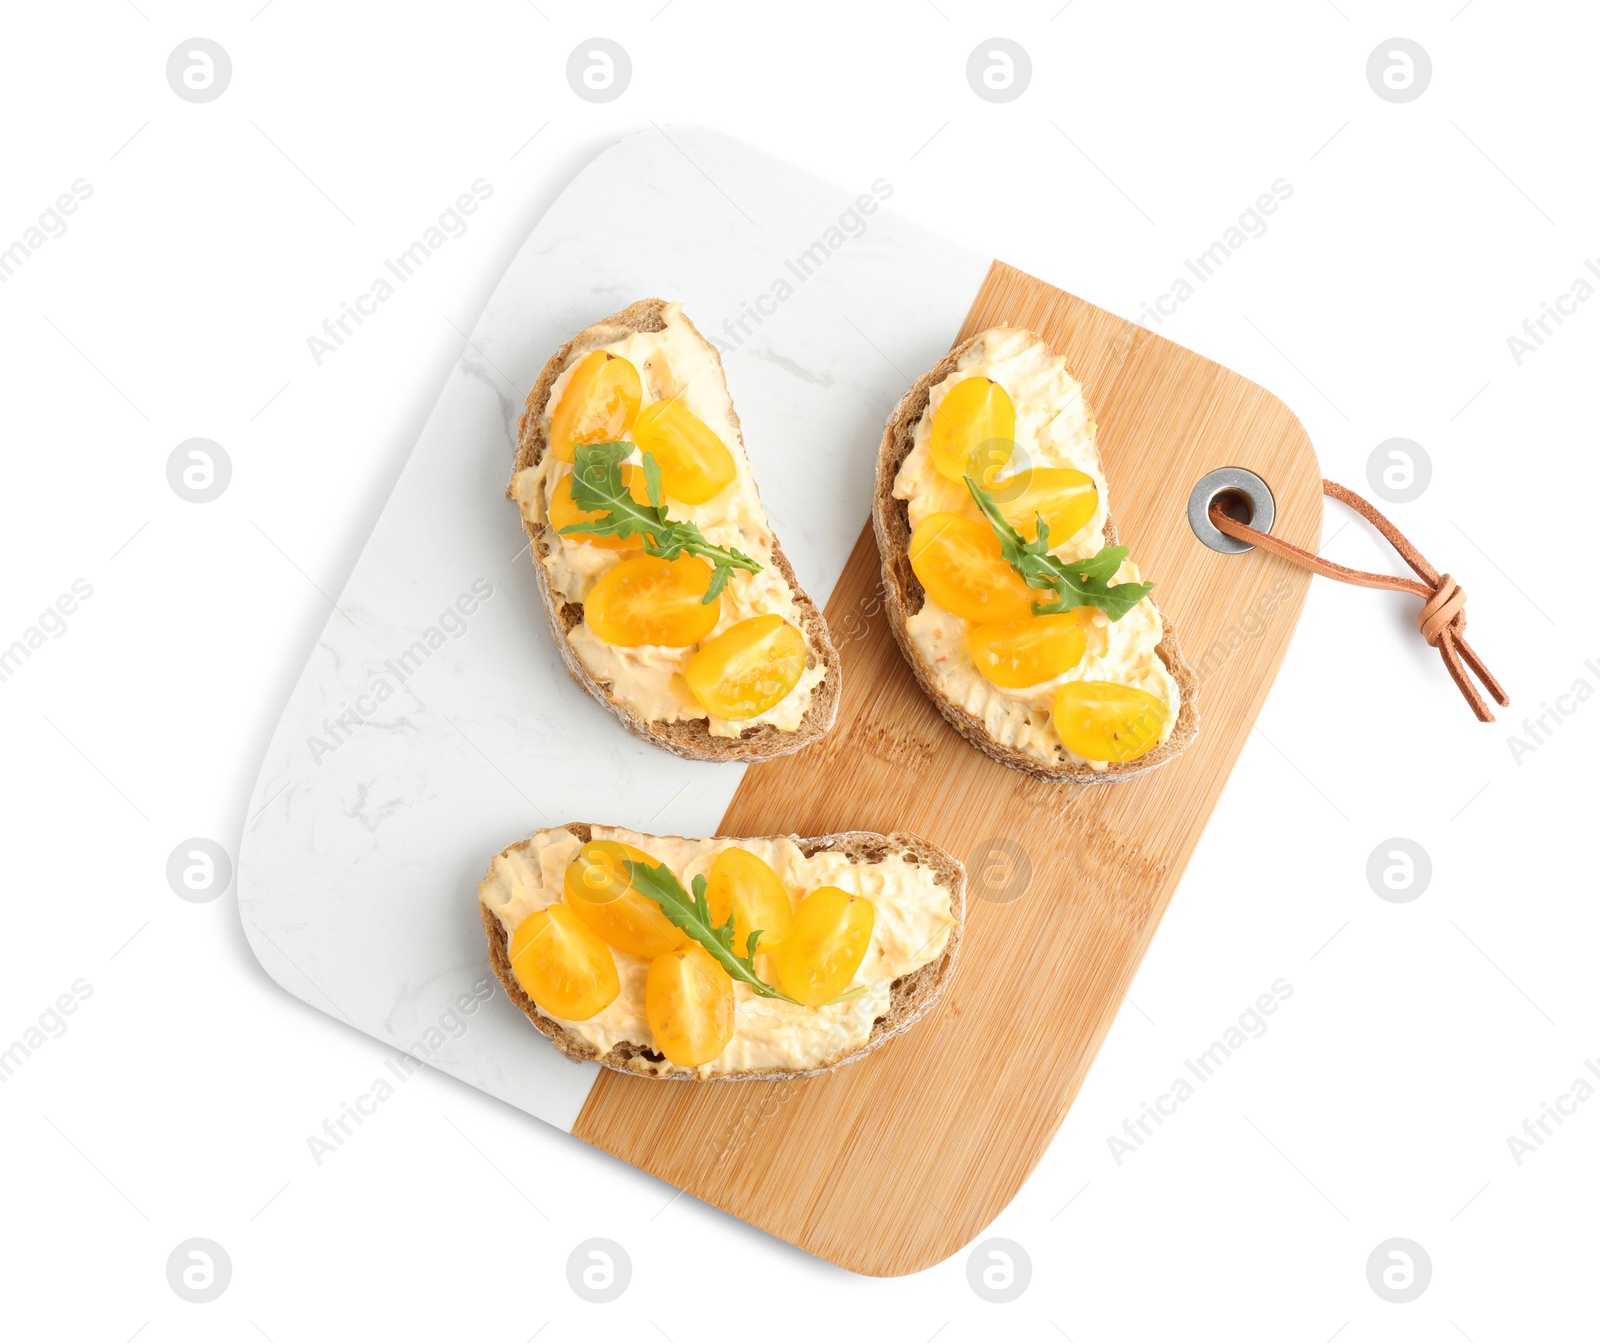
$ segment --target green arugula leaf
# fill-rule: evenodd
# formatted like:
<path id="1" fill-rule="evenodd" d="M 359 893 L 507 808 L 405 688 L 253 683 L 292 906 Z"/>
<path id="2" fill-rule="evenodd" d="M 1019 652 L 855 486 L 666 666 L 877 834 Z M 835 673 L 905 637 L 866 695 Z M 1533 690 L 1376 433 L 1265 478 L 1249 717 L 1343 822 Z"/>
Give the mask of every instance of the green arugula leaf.
<path id="1" fill-rule="evenodd" d="M 742 957 L 733 949 L 734 928 L 732 915 L 720 926 L 714 924 L 706 897 L 707 881 L 703 875 L 694 877 L 692 897 L 664 862 L 654 867 L 628 859 L 627 866 L 633 889 L 658 904 L 668 919 L 702 946 L 718 961 L 734 980 L 745 984 L 757 995 L 799 1005 L 796 1000 L 764 982 L 756 972 L 753 963 L 758 934 L 751 933 L 746 955 Z"/>
<path id="2" fill-rule="evenodd" d="M 757 973 L 753 963 L 763 930 L 752 930 L 748 935 L 745 956 L 740 956 L 734 949 L 734 924 L 732 915 L 721 925 L 714 924 L 706 894 L 708 883 L 704 875 L 696 875 L 692 881 L 693 895 L 686 891 L 676 876 L 664 863 L 654 866 L 626 860 L 632 888 L 659 905 L 667 919 L 704 947 L 736 981 L 744 983 L 757 995 L 803 1006 L 795 999 L 766 983 Z M 819 1006 L 830 1006 L 856 998 L 867 991 L 868 985 L 861 984 Z"/>
<path id="3" fill-rule="evenodd" d="M 1150 582 L 1112 584 L 1111 580 L 1129 553 L 1126 546 L 1109 546 L 1084 559 L 1064 560 L 1049 553 L 1049 528 L 1043 516 L 1037 516 L 1037 535 L 1030 543 L 1003 515 L 991 494 L 969 476 L 963 477 L 974 499 L 1001 543 L 1002 555 L 1030 587 L 1050 593 L 1054 600 L 1033 603 L 1035 615 L 1060 613 L 1085 605 L 1102 611 L 1114 622 L 1132 610 L 1155 586 Z"/>
<path id="4" fill-rule="evenodd" d="M 636 448 L 628 442 L 609 443 L 577 445 L 571 479 L 572 502 L 585 511 L 605 513 L 600 517 L 559 529 L 563 535 L 577 533 L 619 537 L 642 536 L 645 553 L 671 560 L 686 552 L 711 562 L 714 576 L 701 604 L 709 604 L 719 596 L 736 569 L 758 574 L 763 566 L 736 548 L 712 546 L 693 522 L 670 520 L 665 507 L 659 464 L 651 453 L 642 454 L 648 504 L 638 504 L 623 479 L 622 464 Z"/>
<path id="5" fill-rule="evenodd" d="M 660 508 L 665 504 L 660 466 L 653 454 L 643 452 L 642 457 L 648 499 L 652 507 Z"/>
<path id="6" fill-rule="evenodd" d="M 1086 579 L 1095 579 L 1107 581 L 1114 577 L 1129 552 L 1127 546 L 1109 546 L 1104 548 L 1094 556 L 1070 561 L 1074 572 Z"/>

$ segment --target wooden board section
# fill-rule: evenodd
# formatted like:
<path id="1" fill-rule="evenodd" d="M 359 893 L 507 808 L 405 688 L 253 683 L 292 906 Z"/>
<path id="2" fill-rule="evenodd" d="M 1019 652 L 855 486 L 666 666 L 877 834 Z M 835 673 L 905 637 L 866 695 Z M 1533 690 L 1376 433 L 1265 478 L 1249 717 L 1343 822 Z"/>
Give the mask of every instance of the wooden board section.
<path id="1" fill-rule="evenodd" d="M 1195 481 L 1216 466 L 1246 466 L 1267 480 L 1277 504 L 1276 534 L 1315 550 L 1321 526 L 1320 472 L 1305 430 L 1282 403 L 1246 379 L 1092 305 L 996 262 L 957 340 L 1002 322 L 1035 329 L 1066 357 L 1095 410 L 1114 518 L 1202 679 L 1199 739 L 1175 762 L 1121 784 L 1086 787 L 1043 783 L 989 761 L 950 728 L 918 688 L 883 620 L 877 547 L 867 525 L 826 609 L 845 661 L 843 699 L 835 731 L 803 753 L 750 767 L 718 832 L 726 835 L 912 829 L 969 862 L 968 926 L 957 973 L 931 1016 L 856 1065 L 804 1082 L 670 1085 L 604 1071 L 573 1129 L 578 1136 L 795 1245 L 862 1274 L 898 1275 L 936 1264 L 976 1237 L 1013 1197 L 1055 1134 L 1102 1042 L 1278 669 L 1302 607 L 1310 575 L 1259 553 L 1225 558 L 1199 544 L 1186 524 L 1186 500 Z M 1006 862 L 999 840 L 1020 844 L 1032 869 L 1025 892 L 1005 903 L 983 899 L 984 869 Z"/>

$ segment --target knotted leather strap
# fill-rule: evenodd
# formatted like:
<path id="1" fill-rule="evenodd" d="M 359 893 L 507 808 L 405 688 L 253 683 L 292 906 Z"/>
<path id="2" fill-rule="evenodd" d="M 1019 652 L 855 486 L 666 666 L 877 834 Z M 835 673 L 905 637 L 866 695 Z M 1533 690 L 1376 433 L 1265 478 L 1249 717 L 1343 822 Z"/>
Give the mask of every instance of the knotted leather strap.
<path id="1" fill-rule="evenodd" d="M 1507 707 L 1510 702 L 1506 693 L 1465 639 L 1465 590 L 1448 574 L 1440 574 L 1394 525 L 1369 502 L 1334 481 L 1322 481 L 1324 493 L 1357 511 L 1381 533 L 1423 581 L 1353 569 L 1327 561 L 1312 553 L 1229 517 L 1216 501 L 1211 505 L 1210 518 L 1219 530 L 1317 574 L 1362 587 L 1411 593 L 1425 601 L 1418 618 L 1419 629 L 1428 644 L 1438 649 L 1450 675 L 1480 721 L 1494 722 L 1494 716 L 1480 691 L 1466 673 L 1469 667 L 1496 702 Z"/>

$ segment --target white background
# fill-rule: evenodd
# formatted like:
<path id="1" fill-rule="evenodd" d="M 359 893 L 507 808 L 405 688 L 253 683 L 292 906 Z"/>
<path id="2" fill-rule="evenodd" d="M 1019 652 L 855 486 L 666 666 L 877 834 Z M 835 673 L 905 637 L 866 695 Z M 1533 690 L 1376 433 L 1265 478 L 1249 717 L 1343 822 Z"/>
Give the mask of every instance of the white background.
<path id="1" fill-rule="evenodd" d="M 0 689 L 8 898 L 0 958 L 0 1046 L 23 1035 L 79 979 L 93 992 L 0 1086 L 5 1332 L 20 1339 L 649 1338 L 744 1332 L 777 1338 L 1038 1338 L 1501 1339 L 1591 1335 L 1600 1095 L 1584 1103 L 1518 1166 L 1506 1141 L 1600 1057 L 1590 771 L 1600 705 L 1589 699 L 1518 764 L 1510 747 L 1524 717 L 1600 668 L 1590 573 L 1596 439 L 1590 402 L 1600 303 L 1585 304 L 1518 366 L 1506 341 L 1600 257 L 1600 199 L 1591 173 L 1597 19 L 1578 4 L 1275 0 L 1254 4 L 813 4 L 764 19 L 754 6 L 629 0 L 591 9 L 501 0 L 448 6 L 87 2 L 7 8 L 0 58 L 0 249 L 81 177 L 93 196 L 0 287 L 5 488 L 0 646 L 82 578 L 94 593 Z M 1161 330 L 1282 395 L 1308 426 L 1327 475 L 1364 491 L 1372 447 L 1397 435 L 1425 445 L 1434 481 L 1395 521 L 1471 591 L 1472 637 L 1516 701 L 1495 726 L 1477 726 L 1414 629 L 1412 601 L 1318 582 L 1275 690 L 1104 1049 L 1046 1160 L 992 1229 L 1031 1257 L 1032 1285 L 1011 1305 L 991 1305 L 968 1287 L 966 1252 L 910 1280 L 868 1281 L 814 1260 L 436 1073 L 419 1074 L 320 1167 L 305 1141 L 380 1074 L 387 1051 L 279 991 L 249 956 L 233 899 L 180 902 L 164 879 L 168 853 L 192 835 L 236 849 L 247 795 L 277 714 L 482 303 L 541 211 L 599 148 L 655 120 L 724 128 L 850 188 L 889 178 L 896 210 L 1131 317 L 1280 177 L 1291 199 Z M 478 176 L 495 194 L 423 272 L 319 368 L 305 340 Z M 1254 1038 L 1120 1166 L 1106 1143 L 1279 977 L 1294 993 Z M 166 485 L 167 454 L 194 435 L 225 444 L 235 478 L 216 503 L 191 505 Z M 167 53 L 197 34 L 231 53 L 232 85 L 211 104 L 182 102 L 165 82 Z M 634 69 L 623 97 L 595 106 L 567 87 L 567 53 L 595 34 L 623 43 Z M 965 80 L 969 52 L 999 34 L 1031 53 L 1032 86 L 1007 105 L 979 100 Z M 567 1288 L 569 1251 L 597 1235 L 626 1247 L 633 1280 L 618 1301 L 596 1307 Z M 1396 106 L 1367 86 L 1368 53 L 1396 34 L 1422 43 L 1434 67 L 1424 96 Z M 167 1286 L 169 1251 L 197 1235 L 226 1248 L 234 1276 L 219 1300 L 196 1306 Z M 1409 904 L 1378 900 L 1365 878 L 1369 853 L 1395 835 L 1427 849 L 1433 882 Z M 1420 1299 L 1392 1305 L 1367 1285 L 1368 1254 L 1393 1236 L 1423 1245 L 1434 1273 Z M 1364 568 L 1395 566 L 1365 528 L 1329 506 L 1329 556 Z"/>

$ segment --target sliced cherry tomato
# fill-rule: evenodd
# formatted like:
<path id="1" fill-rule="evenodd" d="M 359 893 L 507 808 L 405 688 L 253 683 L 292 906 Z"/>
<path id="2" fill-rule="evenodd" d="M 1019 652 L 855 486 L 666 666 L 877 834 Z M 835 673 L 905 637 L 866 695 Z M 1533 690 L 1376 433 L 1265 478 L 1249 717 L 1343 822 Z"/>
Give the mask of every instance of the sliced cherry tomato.
<path id="1" fill-rule="evenodd" d="M 691 505 L 703 503 L 715 497 L 737 477 L 733 455 L 714 431 L 694 414 L 677 398 L 653 402 L 640 412 L 633 426 L 632 441 L 644 452 L 651 453 L 660 466 L 665 495 Z"/>
<path id="2" fill-rule="evenodd" d="M 1016 571 L 1002 556 L 1001 542 L 987 523 L 950 513 L 937 513 L 926 516 L 914 530 L 908 550 L 912 568 L 930 598 L 940 607 L 967 620 L 990 623 L 1018 620 L 1030 615 L 1035 596 Z"/>
<path id="3" fill-rule="evenodd" d="M 1037 517 L 1043 514 L 1048 528 L 1048 544 L 1053 549 L 1073 538 L 1094 516 L 1098 502 L 1098 492 L 1092 477 L 1076 469 L 1036 467 L 996 480 L 990 490 L 1003 515 L 1029 541 L 1037 536 Z"/>
<path id="4" fill-rule="evenodd" d="M 518 925 L 510 942 L 510 960 L 515 979 L 538 1006 L 557 1017 L 573 1021 L 588 1019 L 609 1005 L 620 992 L 620 981 L 610 948 L 567 907 L 556 903 L 532 914 Z"/>
<path id="5" fill-rule="evenodd" d="M 1000 476 L 1013 455 L 1015 434 L 1015 410 L 1010 396 L 1000 384 L 983 377 L 969 377 L 956 384 L 942 397 L 930 430 L 929 451 L 938 473 L 959 484 L 968 474 L 987 489 Z"/>
<path id="6" fill-rule="evenodd" d="M 1053 721 L 1065 745 L 1079 756 L 1095 761 L 1124 762 L 1138 758 L 1158 744 L 1168 714 L 1164 701 L 1141 689 L 1112 682 L 1079 681 L 1065 683 L 1054 697 Z"/>
<path id="7" fill-rule="evenodd" d="M 560 461 L 574 462 L 574 445 L 624 440 L 637 415 L 643 394 L 637 368 L 627 359 L 596 349 L 581 360 L 571 375 L 551 416 L 550 449 Z"/>
<path id="8" fill-rule="evenodd" d="M 1072 611 L 1027 618 L 1012 623 L 975 625 L 968 631 L 968 645 L 978 672 L 991 682 L 1004 688 L 1021 689 L 1052 679 L 1079 665 L 1087 646 L 1084 608 Z"/>
<path id="9" fill-rule="evenodd" d="M 646 980 L 646 1014 L 657 1049 L 670 1061 L 682 1067 L 696 1067 L 717 1057 L 731 1039 L 736 1021 L 732 980 L 724 968 L 698 943 L 661 956 L 651 961 Z"/>
<path id="10" fill-rule="evenodd" d="M 617 646 L 659 645 L 669 647 L 690 647 L 709 635 L 721 616 L 721 596 L 704 603 L 714 573 L 710 565 L 687 552 L 670 561 L 657 556 L 641 555 L 624 560 L 603 574 L 584 599 L 585 621 L 601 641 Z"/>
<path id="11" fill-rule="evenodd" d="M 658 904 L 632 887 L 624 859 L 656 867 L 660 862 L 634 847 L 613 841 L 592 841 L 581 848 L 578 857 L 569 864 L 564 877 L 566 903 L 592 932 L 617 949 L 646 958 L 658 956 L 687 944 L 691 940 L 666 917 Z"/>
<path id="12" fill-rule="evenodd" d="M 782 942 L 791 925 L 793 910 L 789 895 L 778 876 L 764 860 L 745 849 L 732 846 L 718 854 L 708 873 L 707 899 L 713 922 L 720 927 L 732 916 L 734 923 L 734 949 L 741 956 L 748 954 L 748 939 L 752 931 L 761 932 L 757 942 L 757 953 L 772 951 Z"/>
<path id="13" fill-rule="evenodd" d="M 766 614 L 738 622 L 700 647 L 686 665 L 684 676 L 697 700 L 715 717 L 734 720 L 755 717 L 776 705 L 794 689 L 806 667 L 806 644 L 800 631 L 777 614 Z"/>
<path id="14" fill-rule="evenodd" d="M 862 962 L 869 947 L 876 914 L 871 901 L 831 886 L 822 886 L 811 892 L 801 903 L 775 956 L 778 985 L 785 993 L 806 1005 L 820 1006 L 842 995 Z"/>

